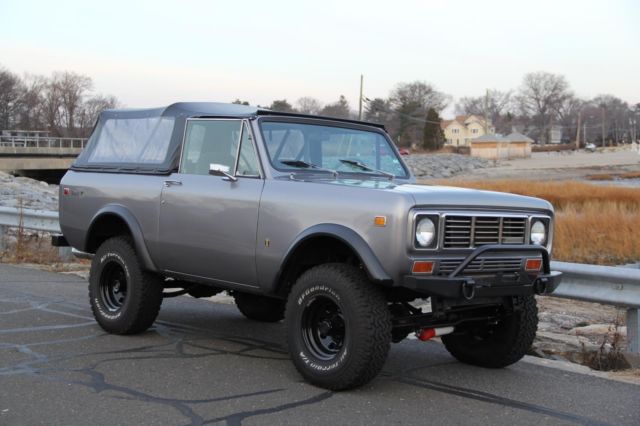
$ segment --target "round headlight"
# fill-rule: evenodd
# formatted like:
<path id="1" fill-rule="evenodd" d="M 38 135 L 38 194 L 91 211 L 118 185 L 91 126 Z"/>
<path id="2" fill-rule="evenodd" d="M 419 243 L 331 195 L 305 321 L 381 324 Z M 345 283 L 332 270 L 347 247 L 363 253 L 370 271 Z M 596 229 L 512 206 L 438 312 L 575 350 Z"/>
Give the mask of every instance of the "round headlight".
<path id="1" fill-rule="evenodd" d="M 532 243 L 538 245 L 543 245 L 546 241 L 546 227 L 542 221 L 535 221 L 532 225 L 531 230 L 531 234 L 530 238 Z"/>
<path id="2" fill-rule="evenodd" d="M 428 218 L 422 218 L 418 223 L 416 230 L 416 239 L 419 245 L 423 247 L 426 247 L 432 244 L 436 234 L 435 230 L 435 226 L 432 220 Z"/>

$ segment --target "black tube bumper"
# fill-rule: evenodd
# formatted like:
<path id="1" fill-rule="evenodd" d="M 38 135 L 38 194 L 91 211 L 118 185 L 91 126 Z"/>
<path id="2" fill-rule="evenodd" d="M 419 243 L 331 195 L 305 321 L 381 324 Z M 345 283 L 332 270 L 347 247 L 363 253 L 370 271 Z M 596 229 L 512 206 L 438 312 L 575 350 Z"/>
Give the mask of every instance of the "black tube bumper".
<path id="1" fill-rule="evenodd" d="M 414 275 L 408 275 L 403 278 L 402 286 L 421 293 L 444 298 L 469 300 L 481 297 L 492 297 L 515 296 L 537 294 L 548 294 L 553 292 L 561 282 L 561 272 L 550 271 L 549 254 L 545 248 L 531 245 L 514 247 L 510 247 L 502 245 L 487 245 L 474 250 L 452 273 L 446 276 Z M 534 274 L 523 270 L 515 277 L 505 277 L 499 274 L 493 277 L 480 279 L 474 276 L 464 275 L 465 268 L 475 259 L 481 255 L 490 252 L 529 252 L 542 255 L 542 269 L 540 273 Z"/>

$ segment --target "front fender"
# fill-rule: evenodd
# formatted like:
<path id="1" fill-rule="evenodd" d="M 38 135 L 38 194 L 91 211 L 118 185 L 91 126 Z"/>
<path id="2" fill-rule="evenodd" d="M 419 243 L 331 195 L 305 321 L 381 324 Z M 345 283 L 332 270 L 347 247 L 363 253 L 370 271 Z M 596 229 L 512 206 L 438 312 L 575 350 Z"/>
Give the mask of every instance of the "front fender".
<path id="1" fill-rule="evenodd" d="M 117 204 L 110 204 L 103 207 L 92 217 L 89 228 L 86 236 L 84 248 L 86 250 L 89 245 L 89 241 L 94 231 L 94 226 L 98 220 L 106 215 L 113 215 L 118 217 L 124 221 L 129 229 L 133 239 L 135 249 L 139 259 L 143 264 L 144 269 L 156 272 L 157 268 L 152 260 L 146 245 L 144 241 L 144 237 L 140 226 L 134 215 L 124 206 Z"/>
<path id="2" fill-rule="evenodd" d="M 290 246 L 282 260 L 280 270 L 276 279 L 277 283 L 285 266 L 298 247 L 308 239 L 321 236 L 326 236 L 336 238 L 351 248 L 357 255 L 364 266 L 368 275 L 371 280 L 385 284 L 390 284 L 393 280 L 387 273 L 373 251 L 363 238 L 356 232 L 352 229 L 342 225 L 334 224 L 317 224 L 305 230 L 298 235 Z"/>

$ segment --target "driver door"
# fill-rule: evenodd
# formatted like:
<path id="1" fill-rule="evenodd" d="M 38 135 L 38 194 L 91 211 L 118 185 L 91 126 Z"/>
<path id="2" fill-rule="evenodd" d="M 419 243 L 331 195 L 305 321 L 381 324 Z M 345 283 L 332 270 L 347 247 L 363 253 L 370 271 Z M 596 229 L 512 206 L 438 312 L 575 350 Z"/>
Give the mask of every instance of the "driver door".
<path id="1" fill-rule="evenodd" d="M 179 172 L 168 176 L 164 183 L 160 206 L 159 239 L 162 264 L 166 270 L 222 282 L 233 285 L 257 286 L 255 256 L 255 250 L 259 203 L 264 183 L 261 174 L 250 126 L 246 120 L 224 119 L 187 119 Z M 225 171 L 233 177 L 215 176 L 209 173 L 211 168 Z"/>

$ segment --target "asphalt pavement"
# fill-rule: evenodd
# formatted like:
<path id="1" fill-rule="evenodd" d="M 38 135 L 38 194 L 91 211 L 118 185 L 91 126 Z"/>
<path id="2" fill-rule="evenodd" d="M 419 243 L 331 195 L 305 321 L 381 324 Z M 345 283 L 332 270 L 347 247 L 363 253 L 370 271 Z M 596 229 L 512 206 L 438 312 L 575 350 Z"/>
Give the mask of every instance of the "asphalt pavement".
<path id="1" fill-rule="evenodd" d="M 154 328 L 138 336 L 110 336 L 95 324 L 88 305 L 86 282 L 78 277 L 0 264 L 0 425 L 37 424 L 70 425 L 160 424 L 164 425 L 213 424 L 371 425 L 376 424 L 466 424 L 498 425 L 531 424 L 640 425 L 640 386 L 544 366 L 524 361 L 498 371 L 463 365 L 452 358 L 440 343 L 409 340 L 393 345 L 383 372 L 370 384 L 354 391 L 332 392 L 306 384 L 289 361 L 282 324 L 264 324 L 245 319 L 234 306 L 186 297 L 166 299 Z"/>

